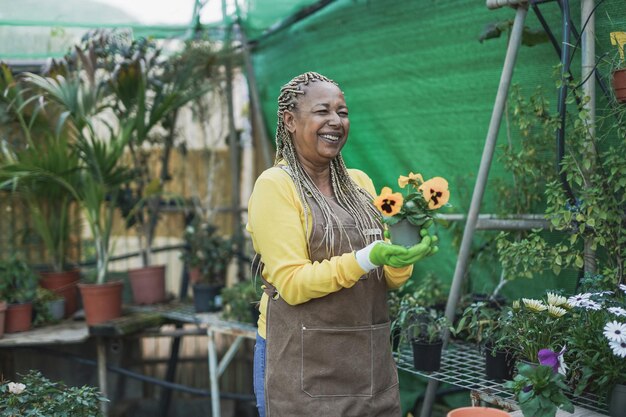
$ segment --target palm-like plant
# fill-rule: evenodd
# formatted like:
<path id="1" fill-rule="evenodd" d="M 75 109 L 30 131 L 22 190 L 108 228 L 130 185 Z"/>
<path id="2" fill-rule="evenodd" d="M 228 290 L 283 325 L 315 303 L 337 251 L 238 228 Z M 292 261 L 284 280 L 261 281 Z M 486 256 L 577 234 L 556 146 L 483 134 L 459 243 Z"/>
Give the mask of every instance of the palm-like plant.
<path id="1" fill-rule="evenodd" d="M 70 192 L 57 179 L 73 185 L 77 177 L 78 160 L 70 145 L 66 131 L 56 132 L 51 121 L 57 117 L 53 109 L 45 110 L 38 101 L 41 96 L 39 92 L 27 85 L 22 78 L 14 78 L 9 68 L 2 64 L 0 68 L 0 104 L 5 115 L 21 128 L 20 132 L 25 141 L 21 143 L 4 140 L 0 149 L 0 189 L 15 193 L 26 203 L 36 232 L 45 246 L 49 263 L 54 271 L 61 272 L 67 263 L 67 246 L 71 224 L 70 206 L 74 200 Z"/>

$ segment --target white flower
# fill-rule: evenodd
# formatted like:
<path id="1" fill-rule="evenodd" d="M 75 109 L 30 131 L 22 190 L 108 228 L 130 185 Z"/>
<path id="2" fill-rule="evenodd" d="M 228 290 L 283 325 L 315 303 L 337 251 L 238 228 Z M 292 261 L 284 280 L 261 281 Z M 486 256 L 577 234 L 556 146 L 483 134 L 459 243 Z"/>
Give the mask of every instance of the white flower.
<path id="1" fill-rule="evenodd" d="M 588 310 L 592 310 L 596 311 L 601 309 L 602 308 L 601 304 L 591 300 L 589 300 L 581 302 L 579 306 L 584 308 Z"/>
<path id="2" fill-rule="evenodd" d="M 567 374 L 568 366 L 565 362 L 563 353 L 561 353 L 558 357 L 558 365 L 559 363 L 558 372 L 559 373 L 565 376 Z"/>
<path id="3" fill-rule="evenodd" d="M 526 307 L 531 310 L 537 312 L 543 311 L 547 309 L 547 306 L 540 301 L 541 300 L 523 298 L 522 297 L 522 301 L 525 306 Z"/>
<path id="4" fill-rule="evenodd" d="M 619 342 L 615 341 L 610 341 L 609 344 L 615 355 L 624 358 L 626 358 L 626 341 Z"/>
<path id="5" fill-rule="evenodd" d="M 590 301 L 591 293 L 581 293 L 571 297 L 567 300 L 568 304 L 569 304 L 574 307 L 580 307 L 582 303 Z"/>
<path id="6" fill-rule="evenodd" d="M 564 308 L 558 307 L 554 305 L 548 305 L 547 309 L 550 316 L 557 318 L 561 317 L 567 313 L 568 312 Z"/>
<path id="7" fill-rule="evenodd" d="M 549 305 L 554 306 L 562 306 L 562 305 L 567 303 L 567 299 L 563 296 L 549 292 L 547 292 L 547 301 Z"/>
<path id="8" fill-rule="evenodd" d="M 24 391 L 26 387 L 24 384 L 20 383 L 9 382 L 8 385 L 8 391 L 14 394 L 20 394 Z"/>
<path id="9" fill-rule="evenodd" d="M 614 320 L 614 321 L 607 323 L 604 328 L 604 334 L 607 339 L 611 341 L 619 342 L 626 342 L 626 324 L 618 322 Z"/>
<path id="10" fill-rule="evenodd" d="M 619 287 L 622 291 L 626 293 L 626 285 L 624 284 L 620 284 Z"/>
<path id="11" fill-rule="evenodd" d="M 618 316 L 626 316 L 626 309 L 619 307 L 611 307 L 607 310 L 611 313 Z"/>

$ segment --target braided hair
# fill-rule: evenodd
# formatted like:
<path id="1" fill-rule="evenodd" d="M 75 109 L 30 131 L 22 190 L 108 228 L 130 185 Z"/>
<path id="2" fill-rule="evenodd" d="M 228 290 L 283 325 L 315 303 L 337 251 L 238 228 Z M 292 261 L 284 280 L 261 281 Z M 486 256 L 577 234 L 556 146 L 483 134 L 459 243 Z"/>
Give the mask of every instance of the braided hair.
<path id="1" fill-rule="evenodd" d="M 300 199 L 303 204 L 307 234 L 310 211 L 306 202 L 305 194 L 314 200 L 321 209 L 324 223 L 344 227 L 322 194 L 301 164 L 297 156 L 292 138 L 285 126 L 283 120 L 284 111 L 295 111 L 300 97 L 305 94 L 303 87 L 313 82 L 327 82 L 339 86 L 336 82 L 316 72 L 308 72 L 295 77 L 281 88 L 278 100 L 276 139 L 276 149 L 275 166 L 281 160 L 285 160 L 290 168 L 290 174 L 293 180 Z M 371 202 L 373 197 L 366 191 L 358 186 L 350 177 L 343 159 L 340 153 L 330 164 L 331 183 L 338 204 L 352 216 L 361 235 L 367 244 L 376 239 L 372 234 L 366 234 L 367 230 L 380 229 L 380 215 Z M 335 255 L 332 251 L 334 238 L 333 227 L 326 227 L 324 234 L 323 243 L 328 253 Z"/>

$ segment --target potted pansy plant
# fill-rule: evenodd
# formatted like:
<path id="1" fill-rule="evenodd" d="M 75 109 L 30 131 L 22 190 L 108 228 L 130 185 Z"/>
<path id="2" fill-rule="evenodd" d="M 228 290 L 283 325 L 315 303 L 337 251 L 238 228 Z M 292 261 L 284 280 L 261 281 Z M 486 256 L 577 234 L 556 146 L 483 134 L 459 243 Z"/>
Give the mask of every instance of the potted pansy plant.
<path id="1" fill-rule="evenodd" d="M 443 177 L 434 177 L 424 182 L 422 174 L 410 172 L 407 176 L 398 176 L 398 186 L 405 190 L 405 195 L 399 192 L 395 192 L 389 187 L 383 187 L 380 194 L 374 200 L 374 205 L 383 214 L 383 221 L 388 227 L 392 243 L 405 246 L 411 246 L 421 241 L 420 229 L 429 227 L 433 222 L 435 210 L 447 205 L 450 195 L 448 188 L 448 183 Z"/>

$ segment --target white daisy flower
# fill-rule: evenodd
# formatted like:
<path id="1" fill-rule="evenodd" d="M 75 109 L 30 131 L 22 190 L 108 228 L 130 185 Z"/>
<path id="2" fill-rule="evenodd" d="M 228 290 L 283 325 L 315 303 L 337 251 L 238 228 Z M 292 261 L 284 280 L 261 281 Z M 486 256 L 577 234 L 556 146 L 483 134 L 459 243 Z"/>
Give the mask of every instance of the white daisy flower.
<path id="1" fill-rule="evenodd" d="M 524 306 L 530 310 L 537 312 L 543 311 L 547 309 L 547 307 L 543 302 L 539 300 L 533 299 L 522 298 L 522 303 L 523 301 Z"/>
<path id="2" fill-rule="evenodd" d="M 547 301 L 549 305 L 556 306 L 558 307 L 563 305 L 567 303 L 567 299 L 563 296 L 549 292 L 547 292 Z"/>
<path id="3" fill-rule="evenodd" d="M 618 316 L 626 316 L 626 309 L 619 307 L 609 307 L 608 310 L 611 313 Z"/>
<path id="4" fill-rule="evenodd" d="M 620 284 L 619 287 L 622 291 L 626 293 L 626 285 L 624 284 Z"/>
<path id="5" fill-rule="evenodd" d="M 20 394 L 24 391 L 26 387 L 25 385 L 21 383 L 9 382 L 8 385 L 8 391 L 14 394 Z"/>
<path id="6" fill-rule="evenodd" d="M 610 341 L 609 344 L 612 350 L 615 355 L 624 358 L 626 358 L 626 341 L 616 342 L 618 341 Z"/>
<path id="7" fill-rule="evenodd" d="M 587 300 L 589 301 L 585 301 L 580 304 L 580 307 L 584 308 L 588 310 L 592 310 L 596 311 L 601 309 L 602 307 L 602 305 L 592 300 Z"/>
<path id="8" fill-rule="evenodd" d="M 569 304 L 574 307 L 580 307 L 582 303 L 590 301 L 591 293 L 581 293 L 571 297 L 567 300 L 568 304 Z"/>
<path id="9" fill-rule="evenodd" d="M 614 321 L 607 323 L 604 328 L 604 332 L 605 337 L 611 341 L 620 342 L 626 342 L 626 324 L 618 322 L 614 320 Z"/>
<path id="10" fill-rule="evenodd" d="M 548 305 L 547 310 L 550 316 L 557 318 L 561 317 L 567 313 L 568 312 L 564 308 L 558 307 L 554 305 Z"/>

